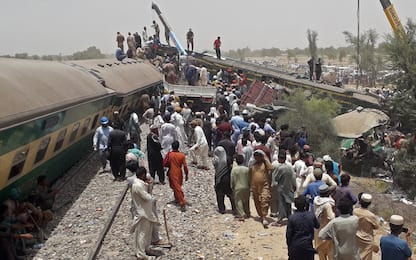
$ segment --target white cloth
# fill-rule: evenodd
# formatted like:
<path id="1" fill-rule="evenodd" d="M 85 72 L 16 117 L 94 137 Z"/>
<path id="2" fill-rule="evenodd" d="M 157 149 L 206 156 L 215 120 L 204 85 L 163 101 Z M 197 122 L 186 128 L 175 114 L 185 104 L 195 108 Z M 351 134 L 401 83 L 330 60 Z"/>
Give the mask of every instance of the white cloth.
<path id="1" fill-rule="evenodd" d="M 185 140 L 187 140 L 187 136 L 185 132 L 184 123 L 185 123 L 183 118 L 181 114 L 176 112 L 174 112 L 171 117 L 171 121 L 172 123 L 175 127 L 177 135 L 178 140 L 180 144 L 180 149 L 184 149 L 185 145 Z"/>
<path id="2" fill-rule="evenodd" d="M 208 80 L 207 73 L 207 69 L 205 67 L 201 67 L 200 72 L 200 77 L 201 85 L 203 86 L 207 86 Z"/>
<path id="3" fill-rule="evenodd" d="M 200 126 L 196 126 L 194 129 L 195 144 L 190 148 L 190 153 L 194 162 L 197 162 L 197 156 L 200 156 L 202 161 L 202 166 L 207 167 L 208 167 L 208 151 L 209 149 L 207 141 L 204 133 L 202 128 Z"/>
<path id="4" fill-rule="evenodd" d="M 130 232 L 134 234 L 134 238 L 135 254 L 138 258 L 147 259 L 146 251 L 149 247 L 151 243 L 153 226 L 154 224 L 158 223 L 158 219 L 153 210 L 154 200 L 152 196 L 148 191 L 150 187 L 143 180 L 136 178 L 133 182 L 131 189 L 132 205 L 133 223 L 131 227 Z"/>
<path id="5" fill-rule="evenodd" d="M 195 143 L 191 148 L 191 150 L 195 150 L 198 147 L 205 146 L 203 145 L 208 145 L 205 135 L 202 128 L 200 126 L 196 126 L 194 129 Z"/>
<path id="6" fill-rule="evenodd" d="M 330 188 L 334 188 L 338 185 L 337 184 L 328 174 L 324 173 L 322 175 L 322 181 L 326 183 Z M 302 185 L 303 188 L 306 188 L 308 184 L 314 182 L 315 180 L 315 176 L 314 178 L 313 172 L 307 175 L 305 180 L 304 181 Z M 312 172 L 313 170 L 313 166 L 311 166 L 312 168 Z M 308 172 L 309 170 L 310 166 L 309 168 L 308 166 Z"/>
<path id="7" fill-rule="evenodd" d="M 158 129 L 160 129 L 162 125 L 164 122 L 164 121 L 161 115 L 157 115 L 157 116 L 153 118 L 153 123 L 156 127 L 157 126 Z"/>
<path id="8" fill-rule="evenodd" d="M 163 123 L 160 130 L 160 140 L 162 148 L 162 157 L 164 158 L 167 153 L 171 150 L 172 143 L 176 140 L 177 140 L 177 134 L 176 129 L 174 125 L 170 123 Z"/>

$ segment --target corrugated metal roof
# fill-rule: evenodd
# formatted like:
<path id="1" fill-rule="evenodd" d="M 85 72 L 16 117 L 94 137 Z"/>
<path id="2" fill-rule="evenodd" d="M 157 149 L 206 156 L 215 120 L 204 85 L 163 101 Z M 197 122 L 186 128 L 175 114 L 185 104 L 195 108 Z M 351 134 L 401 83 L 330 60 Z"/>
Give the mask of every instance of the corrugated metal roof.
<path id="1" fill-rule="evenodd" d="M 251 84 L 251 85 L 248 91 L 243 95 L 241 99 L 241 103 L 242 105 L 246 105 L 248 103 L 254 104 L 257 106 L 259 106 L 267 104 L 272 104 L 275 99 L 276 99 L 278 94 L 276 90 L 260 81 L 256 81 Z"/>

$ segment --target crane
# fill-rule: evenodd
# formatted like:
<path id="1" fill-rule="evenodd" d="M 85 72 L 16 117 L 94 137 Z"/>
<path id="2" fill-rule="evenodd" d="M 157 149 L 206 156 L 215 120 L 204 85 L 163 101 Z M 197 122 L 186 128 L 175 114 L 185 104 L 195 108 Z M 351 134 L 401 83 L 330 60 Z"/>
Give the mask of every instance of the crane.
<path id="1" fill-rule="evenodd" d="M 389 22 L 394 32 L 396 32 L 400 34 L 405 33 L 405 32 L 399 17 L 395 9 L 391 3 L 390 0 L 380 0 L 380 2 L 386 15 Z"/>
<path id="2" fill-rule="evenodd" d="M 165 33 L 168 33 L 170 40 L 171 38 L 175 45 L 175 46 L 178 51 L 180 55 L 187 55 L 187 53 L 180 43 L 179 41 L 164 17 L 157 4 L 153 2 L 152 3 L 152 9 L 158 14 L 159 18 L 163 24 L 165 28 Z"/>

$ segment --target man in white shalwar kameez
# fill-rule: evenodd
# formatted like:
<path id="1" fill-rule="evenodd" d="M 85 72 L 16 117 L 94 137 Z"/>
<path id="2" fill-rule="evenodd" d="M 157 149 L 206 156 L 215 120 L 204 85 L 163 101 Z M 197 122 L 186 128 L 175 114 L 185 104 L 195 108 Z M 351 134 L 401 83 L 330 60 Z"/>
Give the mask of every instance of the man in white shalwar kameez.
<path id="1" fill-rule="evenodd" d="M 171 123 L 170 124 L 171 116 L 169 115 L 165 115 L 164 119 L 164 123 L 162 125 L 160 129 L 160 140 L 162 148 L 162 157 L 164 158 L 169 151 L 171 150 L 171 146 L 174 141 L 178 139 L 176 130 L 175 126 Z"/>
<path id="2" fill-rule="evenodd" d="M 182 150 L 183 152 L 185 145 L 185 140 L 187 140 L 187 136 L 185 132 L 185 126 L 184 128 L 185 122 L 183 116 L 180 114 L 181 110 L 181 108 L 176 106 L 175 111 L 171 116 L 171 122 L 175 127 L 177 134 L 178 141 L 180 145 L 180 150 Z"/>
<path id="3" fill-rule="evenodd" d="M 154 213 L 153 208 L 154 203 L 154 199 L 149 191 L 149 186 L 146 182 L 146 169 L 143 167 L 139 167 L 136 174 L 137 178 L 133 182 L 131 190 L 132 203 L 133 223 L 131 227 L 130 231 L 134 236 L 134 246 L 135 254 L 138 259 L 151 259 L 147 254 L 150 250 L 149 250 L 151 243 L 153 226 L 158 223 L 157 217 Z"/>

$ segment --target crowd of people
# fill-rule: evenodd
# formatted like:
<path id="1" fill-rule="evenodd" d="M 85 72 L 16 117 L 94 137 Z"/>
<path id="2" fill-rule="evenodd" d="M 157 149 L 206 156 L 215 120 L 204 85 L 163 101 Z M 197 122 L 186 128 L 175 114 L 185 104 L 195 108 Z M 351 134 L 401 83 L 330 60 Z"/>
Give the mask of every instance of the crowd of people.
<path id="1" fill-rule="evenodd" d="M 18 189 L 13 189 L 10 195 L 9 199 L 5 200 L 0 206 L 0 258 L 8 260 L 23 259 L 32 247 L 47 239 L 43 231 L 47 224 L 53 219 L 54 215 L 52 209 L 56 194 L 60 191 L 51 189 L 46 176 L 42 175 L 37 178 L 37 185 L 27 199 L 21 193 Z"/>
<path id="2" fill-rule="evenodd" d="M 316 157 L 308 143 L 308 132 L 306 126 L 293 131 L 288 124 L 282 124 L 278 130 L 274 121 L 268 119 L 251 117 L 247 110 L 241 108 L 240 98 L 241 94 L 238 85 L 218 85 L 218 93 L 215 106 L 211 107 L 209 111 L 195 111 L 171 92 L 164 95 L 157 93 L 148 98 L 149 106 L 144 108 L 141 116 L 133 112 L 124 129 L 130 129 L 120 133 L 120 138 L 116 138 L 115 130 L 120 123 L 114 122 L 109 123 L 107 118 L 102 119 L 103 125 L 97 129 L 97 134 L 101 136 L 101 128 L 109 128 L 108 137 L 94 139 L 97 148 L 103 139 L 109 152 L 110 164 L 115 180 L 124 180 L 126 168 L 136 172 L 140 186 L 133 180 L 133 187 L 141 187 L 139 191 L 132 190 L 140 195 L 141 200 L 146 199 L 141 194 L 145 190 L 148 198 L 152 197 L 147 184 L 159 183 L 164 186 L 166 176 L 173 191 L 174 201 L 182 211 L 186 212 L 187 204 L 182 188 L 183 180 L 187 181 L 189 170 L 186 158 L 190 161 L 190 166 L 206 171 L 213 168 L 214 172 L 214 186 L 219 214 L 232 213 L 238 221 L 242 221 L 253 216 L 250 210 L 250 199 L 253 200 L 258 219 L 264 228 L 287 225 L 286 234 L 289 259 L 314 259 L 314 253 L 318 254 L 320 259 L 372 259 L 372 254 L 380 249 L 374 240 L 374 231 L 380 227 L 380 220 L 368 209 L 373 199 L 370 193 L 355 194 L 349 186 L 350 176 L 342 171 L 340 164 L 327 155 Z M 391 234 L 382 238 L 380 245 L 383 259 L 389 259 L 393 256 L 403 260 L 410 256 L 410 229 L 406 232 L 407 243 L 398 238 L 403 226 L 403 217 L 394 214 L 390 220 Z M 139 124 L 139 120 L 148 124 L 150 129 L 146 145 L 148 165 L 148 175 L 133 170 L 146 165 L 141 162 L 140 142 L 134 139 L 134 127 L 129 127 L 130 123 Z M 117 152 L 112 152 L 118 147 L 123 147 L 125 141 L 133 146 L 139 157 L 127 156 L 131 151 L 124 150 L 125 159 Z M 137 241 L 136 254 L 144 256 L 153 240 Z M 142 202 L 134 204 L 136 218 L 145 218 L 150 222 L 154 221 L 153 217 L 147 217 L 138 210 Z M 135 231 L 140 238 L 151 237 L 151 229 Z M 226 209 L 225 196 L 230 200 L 231 209 Z M 277 218 L 269 224 L 269 217 Z M 152 216 L 157 215 L 154 206 Z M 119 176 L 118 169 L 125 172 Z M 118 160 L 126 160 L 121 163 L 114 163 Z M 147 231 L 147 236 L 138 234 Z M 127 141 L 127 137 L 133 137 L 132 141 Z M 139 224 L 135 228 L 142 228 Z"/>

